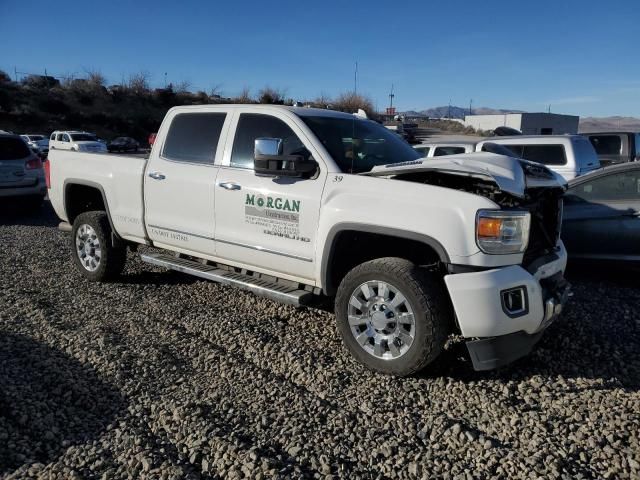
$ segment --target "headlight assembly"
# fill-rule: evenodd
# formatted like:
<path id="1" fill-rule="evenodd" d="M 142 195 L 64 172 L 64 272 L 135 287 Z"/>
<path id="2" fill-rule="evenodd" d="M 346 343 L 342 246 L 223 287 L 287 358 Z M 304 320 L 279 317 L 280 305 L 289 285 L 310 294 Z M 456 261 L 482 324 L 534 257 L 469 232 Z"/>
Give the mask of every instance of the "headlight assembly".
<path id="1" fill-rule="evenodd" d="M 476 242 L 479 248 L 484 252 L 490 254 L 506 254 L 523 253 L 526 249 L 528 244 L 531 216 L 529 212 L 521 211 L 479 210 L 476 217 Z"/>

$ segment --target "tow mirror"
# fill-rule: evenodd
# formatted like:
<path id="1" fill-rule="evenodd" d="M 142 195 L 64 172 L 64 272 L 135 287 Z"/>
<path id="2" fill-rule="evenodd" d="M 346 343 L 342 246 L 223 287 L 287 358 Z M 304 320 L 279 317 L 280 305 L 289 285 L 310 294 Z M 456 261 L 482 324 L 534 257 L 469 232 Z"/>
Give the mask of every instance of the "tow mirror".
<path id="1" fill-rule="evenodd" d="M 318 166 L 317 162 L 312 159 L 306 159 L 300 155 L 283 155 L 283 140 L 278 138 L 256 138 L 254 144 L 254 170 L 256 175 L 264 176 L 283 177 L 307 177 L 313 174 L 317 170 Z"/>

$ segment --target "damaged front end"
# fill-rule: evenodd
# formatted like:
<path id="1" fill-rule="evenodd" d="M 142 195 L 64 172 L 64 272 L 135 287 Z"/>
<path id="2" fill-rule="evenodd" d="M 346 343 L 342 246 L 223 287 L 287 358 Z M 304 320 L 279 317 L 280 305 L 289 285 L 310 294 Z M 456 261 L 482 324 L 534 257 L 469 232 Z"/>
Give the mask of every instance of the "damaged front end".
<path id="1" fill-rule="evenodd" d="M 523 264 L 525 268 L 537 259 L 553 252 L 559 240 L 562 217 L 562 197 L 566 189 L 566 183 L 563 178 L 540 164 L 502 155 L 482 152 L 462 155 L 455 155 L 433 159 L 428 159 L 376 167 L 365 175 L 388 177 L 399 180 L 422 183 L 466 192 L 482 196 L 491 200 L 505 210 L 527 210 L 531 215 L 531 222 L 528 246 L 524 253 Z"/>

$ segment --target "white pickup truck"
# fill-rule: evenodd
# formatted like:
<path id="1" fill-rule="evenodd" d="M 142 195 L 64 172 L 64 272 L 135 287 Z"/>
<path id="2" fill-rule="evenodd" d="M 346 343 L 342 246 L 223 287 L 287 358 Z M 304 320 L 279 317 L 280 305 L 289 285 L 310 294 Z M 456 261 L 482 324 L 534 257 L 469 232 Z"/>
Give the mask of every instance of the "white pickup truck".
<path id="1" fill-rule="evenodd" d="M 320 299 L 334 301 L 337 324 L 345 345 L 355 358 L 373 370 L 396 375 L 410 375 L 438 358 L 450 333 L 464 336 L 475 369 L 492 369 L 526 355 L 561 310 L 570 290 L 563 276 L 567 255 L 559 236 L 564 182 L 542 165 L 488 152 L 426 160 L 393 133 L 375 122 L 344 113 L 316 109 L 262 105 L 178 106 L 167 113 L 148 158 L 54 150 L 49 155 L 48 175 L 49 195 L 63 229 L 71 232 L 72 261 L 89 280 L 108 280 L 121 272 L 128 249 L 143 243 L 163 250 L 141 255 L 143 261 L 252 291 L 289 304 L 309 305 Z"/>

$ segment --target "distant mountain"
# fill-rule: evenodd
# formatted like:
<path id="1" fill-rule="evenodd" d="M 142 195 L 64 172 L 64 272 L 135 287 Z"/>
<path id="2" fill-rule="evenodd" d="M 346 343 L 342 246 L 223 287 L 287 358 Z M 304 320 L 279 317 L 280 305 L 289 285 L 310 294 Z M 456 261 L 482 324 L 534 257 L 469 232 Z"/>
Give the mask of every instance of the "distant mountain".
<path id="1" fill-rule="evenodd" d="M 469 115 L 469 110 L 470 109 L 456 106 L 442 106 L 438 107 L 435 107 L 419 111 L 412 111 L 403 112 L 406 116 L 419 117 L 423 116 L 433 118 L 445 118 L 450 116 L 451 118 L 464 119 L 465 115 Z M 516 110 L 496 109 L 484 107 L 479 107 L 472 110 L 473 114 L 494 114 L 517 113 L 522 113 L 522 111 Z"/>
<path id="2" fill-rule="evenodd" d="M 613 116 L 611 117 L 590 117 L 580 118 L 579 127 L 579 132 L 582 133 L 598 132 L 603 131 L 631 131 L 640 132 L 640 118 L 630 117 Z"/>

